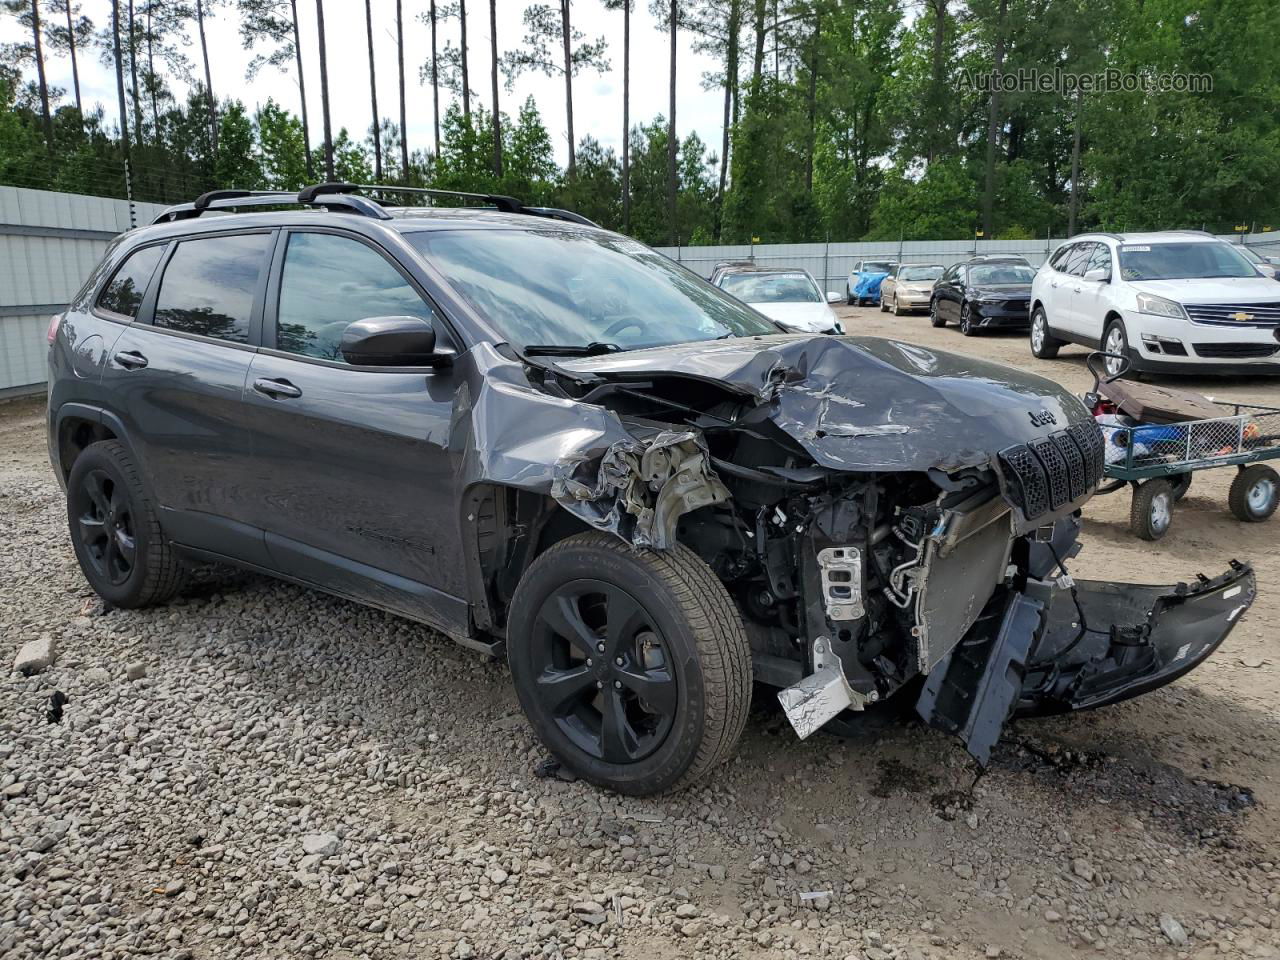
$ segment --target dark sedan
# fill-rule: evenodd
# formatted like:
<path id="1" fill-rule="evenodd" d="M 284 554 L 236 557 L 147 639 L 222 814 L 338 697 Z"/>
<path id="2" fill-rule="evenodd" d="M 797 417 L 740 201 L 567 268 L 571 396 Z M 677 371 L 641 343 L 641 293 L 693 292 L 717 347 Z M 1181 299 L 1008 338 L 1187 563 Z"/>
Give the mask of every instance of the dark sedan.
<path id="1" fill-rule="evenodd" d="M 1020 259 L 970 261 L 951 266 L 935 284 L 930 305 L 930 319 L 933 326 L 941 327 L 950 322 L 958 322 L 962 335 L 973 336 L 981 329 L 1000 328 L 1025 329 L 1029 328 L 1029 310 L 1031 286 L 1036 271 Z"/>

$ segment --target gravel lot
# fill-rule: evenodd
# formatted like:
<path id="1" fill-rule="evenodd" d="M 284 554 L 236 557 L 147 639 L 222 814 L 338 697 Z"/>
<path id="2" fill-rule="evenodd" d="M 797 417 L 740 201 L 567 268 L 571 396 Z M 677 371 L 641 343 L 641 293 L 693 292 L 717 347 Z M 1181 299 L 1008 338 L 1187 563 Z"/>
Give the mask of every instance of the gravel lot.
<path id="1" fill-rule="evenodd" d="M 1076 575 L 1165 583 L 1223 569 L 1229 556 L 1255 561 L 1261 598 L 1221 651 L 1187 679 L 1144 698 L 1096 713 L 1014 726 L 980 779 L 954 742 L 919 725 L 872 713 L 847 738 L 819 735 L 801 744 L 767 703 L 754 712 L 737 757 L 711 785 L 676 797 L 638 802 L 534 774 L 542 754 L 518 711 L 504 664 L 484 662 L 421 626 L 263 578 L 214 573 L 167 608 L 103 613 L 80 576 L 66 537 L 63 498 L 46 462 L 40 402 L 0 404 L 0 647 L 6 671 L 23 642 L 48 637 L 58 648 L 55 665 L 29 679 L 14 671 L 0 680 L 0 957 L 560 957 L 830 957 L 837 958 L 1280 957 L 1280 714 L 1277 703 L 1280 560 L 1275 524 L 1243 527 L 1225 512 L 1227 476 L 1199 475 L 1167 538 L 1151 546 L 1126 534 L 1127 496 L 1099 497 L 1086 511 L 1085 550 L 1074 564 Z M 871 310 L 843 310 L 850 328 L 999 358 L 1085 388 L 1081 349 L 1056 362 L 1033 361 L 1021 336 L 964 339 L 919 317 L 895 319 Z M 1194 384 L 1222 396 L 1280 403 L 1280 384 L 1238 381 Z M 59 723 L 48 718 L 55 690 L 67 697 Z"/>

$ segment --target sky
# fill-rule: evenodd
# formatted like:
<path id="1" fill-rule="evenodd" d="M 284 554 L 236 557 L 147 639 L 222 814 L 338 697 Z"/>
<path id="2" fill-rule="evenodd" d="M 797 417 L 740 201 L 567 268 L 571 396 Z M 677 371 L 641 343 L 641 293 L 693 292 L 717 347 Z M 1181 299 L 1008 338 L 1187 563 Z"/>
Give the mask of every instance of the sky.
<path id="1" fill-rule="evenodd" d="M 371 125 L 365 9 L 361 0 L 328 0 L 324 3 L 332 122 L 335 135 L 344 126 L 361 140 Z M 574 81 L 575 137 L 589 134 L 618 152 L 622 137 L 622 13 L 605 10 L 600 0 L 575 0 L 573 22 L 588 38 L 606 37 L 610 70 L 600 73 L 585 70 Z M 270 98 L 296 113 L 300 108 L 295 75 L 265 67 L 250 85 L 244 71 L 254 54 L 243 48 L 233 10 L 223 6 L 206 23 L 214 89 L 219 98 L 235 97 L 252 109 Z M 669 41 L 649 12 L 647 0 L 636 0 L 631 25 L 631 123 L 648 122 L 668 108 Z M 692 52 L 688 35 L 679 38 L 677 124 L 681 138 L 694 130 L 717 155 L 722 134 L 723 94 L 717 90 L 703 91 L 702 76 L 716 67 L 714 59 Z M 431 90 L 418 81 L 419 67 L 430 60 L 430 31 L 417 17 L 428 8 L 425 0 L 404 0 L 408 137 L 410 149 L 433 147 Z M 510 94 L 500 81 L 501 108 L 513 117 L 526 96 L 534 96 L 562 167 L 567 159 L 566 115 L 563 78 L 525 74 L 518 78 Z M 398 80 L 395 37 L 395 0 L 372 0 L 379 113 L 398 122 Z M 490 17 L 486 0 L 469 0 L 468 5 L 469 68 L 474 101 L 490 107 Z M 298 0 L 312 142 L 317 145 L 322 137 L 316 9 L 313 0 Z M 108 124 L 114 126 L 117 112 L 114 75 L 96 51 L 79 57 L 82 93 L 87 105 L 103 103 Z M 500 54 L 522 44 L 524 0 L 496 0 Z M 45 53 L 48 82 L 72 95 L 70 60 Z M 79 10 L 101 28 L 111 26 L 111 4 L 105 0 L 79 0 Z M 0 19 L 0 44 L 27 38 L 15 18 Z M 195 76 L 202 76 L 197 33 L 192 23 L 187 51 Z M 447 38 L 460 45 L 457 20 L 438 25 L 438 45 L 442 51 Z M 171 77 L 169 83 L 181 100 L 188 85 Z M 446 109 L 450 95 L 441 90 L 441 113 Z"/>

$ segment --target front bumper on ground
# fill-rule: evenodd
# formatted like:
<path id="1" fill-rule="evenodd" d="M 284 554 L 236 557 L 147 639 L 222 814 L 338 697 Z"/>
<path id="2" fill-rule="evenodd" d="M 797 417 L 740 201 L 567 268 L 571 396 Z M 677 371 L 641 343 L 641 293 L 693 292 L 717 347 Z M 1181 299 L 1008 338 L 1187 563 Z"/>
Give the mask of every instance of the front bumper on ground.
<path id="1" fill-rule="evenodd" d="M 1053 581 L 1029 581 L 1026 591 L 998 597 L 966 636 L 929 674 L 916 709 L 928 723 L 959 736 L 975 759 L 984 764 L 1009 717 L 1063 713 L 1115 703 L 1168 684 L 1195 668 L 1217 649 L 1255 599 L 1256 581 L 1250 565 L 1231 561 L 1230 569 L 1214 579 L 1200 577 L 1192 584 L 1153 586 L 1082 581 L 1070 585 Z"/>

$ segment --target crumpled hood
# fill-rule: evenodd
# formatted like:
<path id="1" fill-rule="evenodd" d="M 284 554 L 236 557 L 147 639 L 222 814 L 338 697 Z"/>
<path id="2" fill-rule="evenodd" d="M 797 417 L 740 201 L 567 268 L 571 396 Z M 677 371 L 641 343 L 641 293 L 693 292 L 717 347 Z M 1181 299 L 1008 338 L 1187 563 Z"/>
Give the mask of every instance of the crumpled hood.
<path id="1" fill-rule="evenodd" d="M 560 362 L 563 369 L 614 379 L 642 379 L 662 374 L 716 382 L 765 404 L 774 423 L 800 443 L 819 465 L 838 470 L 886 471 L 939 469 L 950 470 L 990 464 L 1000 450 L 1045 436 L 1090 417 L 1082 401 L 1054 382 L 1002 365 L 887 339 L 846 336 L 783 335 L 687 343 Z"/>
<path id="2" fill-rule="evenodd" d="M 837 326 L 837 316 L 826 303 L 816 302 L 771 302 L 767 303 L 751 303 L 752 308 L 789 329 L 803 332 L 822 333 Z"/>

